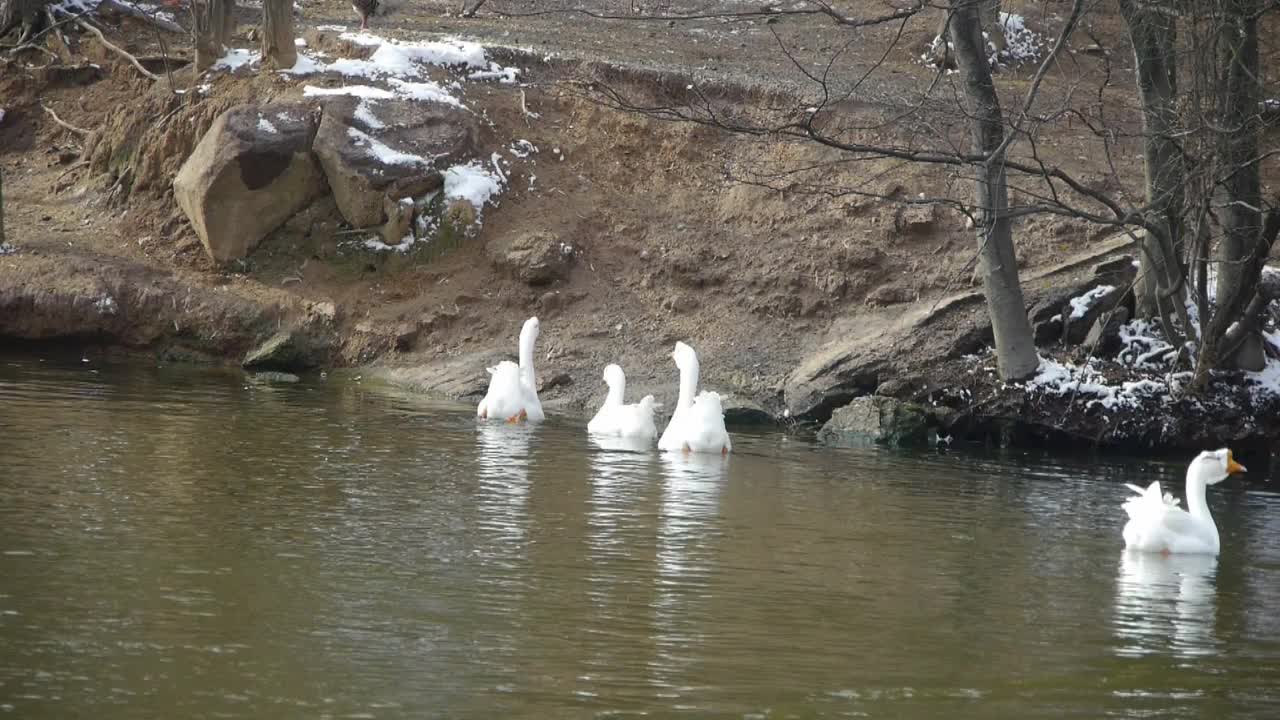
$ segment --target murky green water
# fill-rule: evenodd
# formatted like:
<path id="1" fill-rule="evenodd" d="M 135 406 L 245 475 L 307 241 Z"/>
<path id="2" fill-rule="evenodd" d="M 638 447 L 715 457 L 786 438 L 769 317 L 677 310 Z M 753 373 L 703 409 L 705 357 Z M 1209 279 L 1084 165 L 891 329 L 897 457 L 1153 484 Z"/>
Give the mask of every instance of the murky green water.
<path id="1" fill-rule="evenodd" d="M 1181 469 L 1149 464 L 1056 465 L 1022 458 L 827 450 L 779 435 L 736 436 L 732 457 L 692 460 L 595 448 L 575 421 L 531 429 L 477 424 L 468 408 L 391 395 L 347 381 L 258 386 L 216 371 L 126 367 L 24 359 L 0 363 L 0 715 L 27 718 L 324 718 L 859 717 L 926 718 L 1277 717 L 1280 713 L 1280 497 L 1227 484 L 1210 498 L 1224 535 L 1220 560 L 1126 558 L 1120 547 L 1122 482 L 1181 476 Z"/>

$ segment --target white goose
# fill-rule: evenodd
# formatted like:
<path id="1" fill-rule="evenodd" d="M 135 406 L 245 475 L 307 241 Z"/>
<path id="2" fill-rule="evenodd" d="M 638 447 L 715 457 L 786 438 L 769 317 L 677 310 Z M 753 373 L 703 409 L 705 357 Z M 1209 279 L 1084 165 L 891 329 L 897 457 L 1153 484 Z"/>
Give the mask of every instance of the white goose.
<path id="1" fill-rule="evenodd" d="M 670 420 L 658 443 L 659 450 L 705 453 L 727 453 L 732 451 L 731 441 L 725 428 L 721 398 L 717 393 L 705 391 L 696 395 L 699 371 L 699 362 L 695 351 L 683 342 L 676 342 L 672 357 L 680 371 L 679 393 L 676 407 Z"/>
<path id="2" fill-rule="evenodd" d="M 537 393 L 536 378 L 533 366 L 533 349 L 540 327 L 537 317 L 531 317 L 524 323 L 519 339 L 519 364 L 504 360 L 496 366 L 487 369 L 491 376 L 487 392 L 477 409 L 477 417 L 503 419 L 510 423 L 524 420 L 539 422 L 545 419 Z"/>
<path id="3" fill-rule="evenodd" d="M 592 434 L 632 438 L 652 441 L 657 435 L 654 419 L 654 409 L 661 406 L 652 395 L 647 395 L 635 404 L 624 404 L 625 384 L 625 374 L 619 365 L 611 364 L 604 367 L 603 378 L 609 389 L 604 403 L 588 424 L 587 431 Z"/>
<path id="4" fill-rule="evenodd" d="M 1172 495 L 1162 493 L 1159 481 L 1154 482 L 1144 490 L 1138 486 L 1127 484 L 1137 495 L 1126 500 L 1122 506 L 1130 518 L 1123 530 L 1126 548 L 1148 552 L 1218 555 L 1220 548 L 1219 534 L 1206 502 L 1206 489 L 1208 485 L 1217 484 L 1232 474 L 1245 472 L 1246 468 L 1235 461 L 1229 449 L 1203 452 L 1191 462 L 1186 475 L 1186 490 L 1187 510 L 1183 510 Z"/>

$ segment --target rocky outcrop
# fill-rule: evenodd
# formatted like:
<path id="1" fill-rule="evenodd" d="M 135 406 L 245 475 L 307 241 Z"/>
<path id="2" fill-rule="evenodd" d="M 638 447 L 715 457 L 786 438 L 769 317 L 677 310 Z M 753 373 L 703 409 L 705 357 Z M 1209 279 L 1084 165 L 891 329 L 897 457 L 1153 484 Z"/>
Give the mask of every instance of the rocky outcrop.
<path id="1" fill-rule="evenodd" d="M 801 420 L 825 420 L 838 407 L 861 395 L 876 392 L 883 379 L 911 376 L 920 370 L 912 365 L 913 358 L 949 359 L 977 352 L 991 343 L 991 329 L 982 293 L 975 291 L 952 295 L 928 306 L 894 307 L 872 310 L 859 316 L 836 323 L 829 332 L 829 341 L 800 363 L 784 384 L 784 402 L 791 417 Z M 1091 268 L 1098 260 L 1129 246 L 1127 237 L 1103 242 L 1078 257 L 1023 278 L 1025 299 L 1029 305 L 1048 315 L 1061 311 L 1061 304 L 1078 294 L 1082 286 L 1092 287 L 1103 281 Z"/>
<path id="2" fill-rule="evenodd" d="M 308 367 L 331 362 L 337 331 L 332 303 L 305 303 L 281 291 L 242 293 L 227 286 L 192 285 L 188 279 L 141 264 L 109 259 L 36 255 L 32 253 L 0 265 L 0 337 L 32 341 L 73 341 L 155 351 L 166 359 L 205 360 L 240 359 L 284 327 L 294 336 L 295 360 L 290 367 Z"/>
<path id="3" fill-rule="evenodd" d="M 882 396 L 863 396 L 836 410 L 829 421 L 819 430 L 819 438 L 825 442 L 838 445 L 855 445 L 875 444 L 899 447 L 924 445 L 928 443 L 933 421 L 929 413 L 921 406 Z"/>
<path id="4" fill-rule="evenodd" d="M 175 198 L 212 260 L 224 262 L 244 257 L 268 234 L 326 190 L 325 180 L 310 151 L 316 131 L 316 117 L 311 107 L 301 104 L 255 106 L 247 105 L 234 106 L 219 116 L 180 169 L 173 183 Z"/>
<path id="5" fill-rule="evenodd" d="M 511 273 L 514 278 L 533 286 L 540 286 L 567 279 L 575 260 L 575 248 L 561 240 L 553 231 L 535 230 L 515 235 L 508 240 L 495 243 L 488 248 L 488 253 L 493 263 Z"/>
<path id="6" fill-rule="evenodd" d="M 394 100 L 369 101 L 350 97 L 336 97 L 326 103 L 313 146 L 341 214 L 354 227 L 374 227 L 387 221 L 387 201 L 393 209 L 401 199 L 420 197 L 442 187 L 443 179 L 435 164 L 448 164 L 476 152 L 479 131 L 474 116 L 460 109 L 441 104 Z"/>

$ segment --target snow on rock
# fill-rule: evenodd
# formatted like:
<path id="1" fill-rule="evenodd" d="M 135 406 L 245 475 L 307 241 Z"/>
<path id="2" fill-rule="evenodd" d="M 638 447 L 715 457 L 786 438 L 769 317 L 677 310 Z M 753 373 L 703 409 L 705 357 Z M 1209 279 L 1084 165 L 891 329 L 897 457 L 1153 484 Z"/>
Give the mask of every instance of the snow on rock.
<path id="1" fill-rule="evenodd" d="M 444 191 L 446 200 L 461 199 L 467 200 L 479 212 L 491 199 L 501 191 L 504 181 L 502 177 L 489 171 L 477 160 L 469 163 L 451 167 L 444 171 Z"/>
<path id="2" fill-rule="evenodd" d="M 1071 310 L 1070 319 L 1079 319 L 1084 318 L 1090 307 L 1097 301 L 1106 296 L 1116 289 L 1114 286 L 1106 285 L 1101 285 L 1081 295 L 1070 300 Z"/>
<path id="3" fill-rule="evenodd" d="M 272 124 L 268 118 L 260 117 L 258 124 L 258 129 L 266 133 L 275 134 L 279 132 L 275 125 Z"/>
<path id="4" fill-rule="evenodd" d="M 393 165 L 426 165 L 430 164 L 425 158 L 396 150 L 387 145 L 370 135 L 355 128 L 348 128 L 348 134 L 357 146 L 367 146 L 371 155 L 384 164 Z"/>
<path id="5" fill-rule="evenodd" d="M 429 102 L 437 102 L 462 108 L 463 104 L 440 85 L 432 81 L 417 82 L 405 81 L 398 78 L 391 78 L 387 81 L 395 87 L 397 95 L 408 99 Z"/>
<path id="6" fill-rule="evenodd" d="M 385 128 L 385 124 L 376 117 L 372 110 L 371 106 L 372 100 L 361 99 L 357 105 L 353 115 L 354 118 L 362 123 L 367 127 L 375 130 Z"/>
<path id="7" fill-rule="evenodd" d="M 355 97 L 369 99 L 390 99 L 396 97 L 395 93 L 389 90 L 366 85 L 356 85 L 333 88 L 323 88 L 308 85 L 304 89 L 304 97 L 332 96 L 337 95 L 349 95 Z"/>

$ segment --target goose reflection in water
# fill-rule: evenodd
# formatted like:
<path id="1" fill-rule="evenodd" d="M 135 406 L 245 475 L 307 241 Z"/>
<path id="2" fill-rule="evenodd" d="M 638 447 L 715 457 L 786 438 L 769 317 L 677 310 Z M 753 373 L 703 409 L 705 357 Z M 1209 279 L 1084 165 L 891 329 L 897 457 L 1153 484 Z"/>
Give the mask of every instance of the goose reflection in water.
<path id="1" fill-rule="evenodd" d="M 657 675 L 650 680 L 665 693 L 679 692 L 685 681 L 684 672 L 693 662 L 698 648 L 705 644 L 704 629 L 714 624 L 709 619 L 711 590 L 709 581 L 716 561 L 711 546 L 716 542 L 720 497 L 730 462 L 731 455 L 663 453 L 660 460 L 664 484 L 657 529 L 655 594 L 653 604 L 653 633 L 657 658 L 652 665 Z"/>
<path id="2" fill-rule="evenodd" d="M 481 526 L 486 530 L 495 532 L 500 540 L 524 540 L 527 521 L 528 480 L 530 460 L 529 455 L 532 437 L 536 431 L 535 426 L 527 424 L 500 424 L 480 421 L 477 425 L 478 468 L 476 505 Z"/>
<path id="3" fill-rule="evenodd" d="M 1217 642 L 1214 632 L 1216 617 L 1216 556 L 1202 554 L 1170 555 L 1132 551 L 1122 552 L 1115 607 L 1115 628 L 1121 642 L 1117 654 L 1133 657 L 1169 651 L 1181 658 L 1215 654 Z"/>

